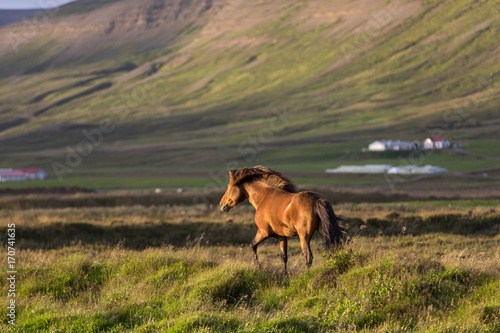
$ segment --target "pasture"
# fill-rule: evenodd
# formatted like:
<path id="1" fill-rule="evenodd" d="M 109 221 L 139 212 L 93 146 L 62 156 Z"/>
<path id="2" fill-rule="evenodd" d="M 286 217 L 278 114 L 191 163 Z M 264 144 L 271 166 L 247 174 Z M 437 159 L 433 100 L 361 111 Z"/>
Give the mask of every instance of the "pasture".
<path id="1" fill-rule="evenodd" d="M 43 207 L 36 206 L 37 196 L 15 198 L 20 205 L 4 205 L 0 212 L 3 234 L 8 224 L 15 223 L 17 259 L 16 329 L 7 324 L 8 298 L 2 297 L 2 331 L 21 332 L 397 332 L 498 332 L 500 328 L 500 208 L 497 200 L 458 200 L 394 203 L 342 203 L 334 205 L 335 211 L 349 220 L 349 230 L 354 233 L 363 226 L 349 246 L 332 255 L 322 254 L 320 237 L 314 237 L 312 244 L 314 259 L 312 268 L 307 271 L 297 238 L 289 241 L 289 276 L 283 275 L 278 242 L 268 241 L 258 249 L 263 270 L 253 265 L 249 243 L 256 232 L 251 205 L 241 205 L 227 214 L 221 214 L 214 205 L 191 205 L 173 196 L 169 202 L 147 204 L 147 200 L 131 200 L 141 204 L 114 204 L 99 202 L 97 194 L 68 196 L 57 201 L 43 201 Z M 2 294 L 7 295 L 9 284 L 2 278 L 0 285 Z M 1 265 L 7 268 L 7 260 L 4 254 Z M 6 248 L 5 236 L 1 244 Z"/>
<path id="2" fill-rule="evenodd" d="M 270 1 L 79 0 L 57 9 L 44 11 L 43 18 L 0 28 L 0 46 L 0 65 L 0 168 L 43 168 L 48 174 L 48 180 L 0 183 L 1 266 L 5 275 L 0 280 L 0 332 L 423 332 L 500 332 L 500 166 L 498 100 L 500 85 L 499 1 L 456 0 Z M 247 202 L 222 215 L 217 208 L 230 170 L 262 164 L 285 173 L 302 189 L 321 191 L 333 204 L 335 212 L 347 219 L 349 232 L 356 235 L 349 245 L 334 253 L 323 253 L 318 235 L 312 240 L 313 266 L 306 270 L 298 239 L 289 240 L 288 274 L 283 273 L 278 241 L 268 240 L 259 249 L 260 268 L 253 265 L 250 243 L 256 232 L 253 209 Z M 326 174 L 326 168 L 357 164 L 432 165 L 446 168 L 450 173 L 438 175 Z M 375 140 L 424 140 L 430 136 L 442 136 L 465 149 L 369 152 L 365 148 Z M 34 25 L 26 37 L 25 28 Z"/>

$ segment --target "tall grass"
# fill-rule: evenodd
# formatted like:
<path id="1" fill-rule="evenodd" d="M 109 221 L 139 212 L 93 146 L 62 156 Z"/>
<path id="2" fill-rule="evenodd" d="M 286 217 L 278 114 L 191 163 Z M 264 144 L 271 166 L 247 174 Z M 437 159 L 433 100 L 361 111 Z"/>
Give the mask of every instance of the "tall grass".
<path id="1" fill-rule="evenodd" d="M 351 221 L 350 229 L 354 232 L 361 223 L 369 226 L 359 232 L 352 243 L 336 253 L 321 255 L 321 242 L 313 241 L 314 264 L 307 271 L 297 239 L 289 242 L 289 275 L 282 273 L 278 245 L 273 241 L 259 249 L 263 269 L 251 265 L 251 252 L 247 245 L 255 231 L 251 208 L 243 206 L 232 212 L 230 219 L 205 206 L 109 207 L 21 210 L 0 212 L 3 221 L 16 224 L 18 239 L 17 329 L 12 328 L 3 321 L 0 326 L 3 331 L 36 332 L 344 332 L 429 332 L 497 332 L 500 328 L 500 293 L 498 213 L 491 213 L 491 206 L 482 206 L 472 203 L 450 207 L 422 203 L 406 205 L 396 204 L 343 204 L 336 209 Z M 0 301 L 0 315 L 6 319 L 7 297 Z M 0 289 L 5 295 L 8 288 L 7 280 L 1 279 Z M 134 232 L 120 234 L 126 226 Z M 6 258 L 1 258 L 1 265 L 6 265 Z"/>

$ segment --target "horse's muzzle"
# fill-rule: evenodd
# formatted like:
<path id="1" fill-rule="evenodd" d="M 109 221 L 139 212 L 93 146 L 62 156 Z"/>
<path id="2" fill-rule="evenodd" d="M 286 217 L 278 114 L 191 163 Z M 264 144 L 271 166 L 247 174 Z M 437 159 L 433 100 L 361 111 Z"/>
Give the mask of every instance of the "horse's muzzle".
<path id="1" fill-rule="evenodd" d="M 231 207 L 227 204 L 226 205 L 220 206 L 221 213 L 222 212 L 227 212 L 229 211 Z"/>

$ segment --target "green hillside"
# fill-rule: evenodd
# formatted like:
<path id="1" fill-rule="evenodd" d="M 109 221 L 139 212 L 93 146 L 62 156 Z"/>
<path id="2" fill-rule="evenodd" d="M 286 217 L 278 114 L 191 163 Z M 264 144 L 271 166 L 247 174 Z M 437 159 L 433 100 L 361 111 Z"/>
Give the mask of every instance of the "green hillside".
<path id="1" fill-rule="evenodd" d="M 64 178 L 81 177 L 96 173 L 105 176 L 128 170 L 132 178 L 144 170 L 162 170 L 172 176 L 179 172 L 191 173 L 205 182 L 207 171 L 262 163 L 285 170 L 322 173 L 325 168 L 350 163 L 391 163 L 396 165 L 415 159 L 407 154 L 377 155 L 361 153 L 361 148 L 376 139 L 423 139 L 432 135 L 441 135 L 466 147 L 467 153 L 447 152 L 418 156 L 417 163 L 440 165 L 458 173 L 499 167 L 500 154 L 497 146 L 500 130 L 498 104 L 500 89 L 500 42 L 498 38 L 500 1 L 385 1 L 261 1 L 257 3 L 197 1 L 111 1 L 78 0 L 46 14 L 46 19 L 29 37 L 23 31 L 22 23 L 0 28 L 0 144 L 1 167 L 41 166 L 54 176 L 55 164 L 67 167 Z"/>

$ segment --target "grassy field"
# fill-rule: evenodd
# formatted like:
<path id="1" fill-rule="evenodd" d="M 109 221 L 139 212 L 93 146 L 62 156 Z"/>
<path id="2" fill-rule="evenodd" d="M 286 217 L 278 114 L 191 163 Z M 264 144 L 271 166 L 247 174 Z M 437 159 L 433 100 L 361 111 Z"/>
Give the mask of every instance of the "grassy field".
<path id="1" fill-rule="evenodd" d="M 500 90 L 499 1 L 444 0 L 263 1 L 256 3 L 236 1 L 160 1 L 78 0 L 47 16 L 17 50 L 8 47 L 22 29 L 12 25 L 0 29 L 0 86 L 0 168 L 42 167 L 50 174 L 47 181 L 0 183 L 0 243 L 5 251 L 0 266 L 8 268 L 8 225 L 16 225 L 16 327 L 7 324 L 10 282 L 0 278 L 0 331 L 10 332 L 398 332 L 469 332 L 496 333 L 500 331 L 500 167 L 498 101 Z M 249 243 L 256 232 L 251 205 L 244 204 L 225 215 L 216 210 L 230 169 L 262 164 L 288 174 L 302 189 L 318 190 L 334 203 L 334 210 L 347 219 L 354 241 L 336 253 L 323 253 L 317 236 L 313 241 L 314 263 L 307 271 L 297 239 L 289 241 L 289 275 L 282 273 L 277 242 L 269 241 L 260 248 L 261 269 L 252 264 Z M 393 164 L 431 164 L 449 169 L 450 174 L 437 176 L 331 175 L 324 170 L 346 164 Z M 430 136 L 443 136 L 466 147 L 464 151 L 363 153 L 372 140 L 423 140 Z M 64 177 L 56 178 L 55 162 L 67 167 Z"/>
<path id="2" fill-rule="evenodd" d="M 17 329 L 6 324 L 8 298 L 3 296 L 1 303 L 2 331 L 13 332 L 325 332 L 497 332 L 500 328 L 500 207 L 497 200 L 448 201 L 367 204 L 346 203 L 335 205 L 334 209 L 349 220 L 349 230 L 353 233 L 364 225 L 350 245 L 332 255 L 322 254 L 319 238 L 313 240 L 314 263 L 310 271 L 306 269 L 297 239 L 290 242 L 289 275 L 282 274 L 278 243 L 269 241 L 259 249 L 262 270 L 251 264 L 251 252 L 248 244 L 256 230 L 253 220 L 253 209 L 245 204 L 226 215 L 209 205 L 189 205 L 149 204 L 102 207 L 90 204 L 77 207 L 14 209 L 0 209 L 3 232 L 11 222 L 16 224 L 17 293 L 16 298 Z M 3 278 L 0 283 L 0 291 L 6 295 L 10 285 Z M 7 258 L 3 256 L 0 264 L 7 267 Z"/>
<path id="3" fill-rule="evenodd" d="M 500 156 L 494 148 L 498 142 L 481 142 L 471 143 L 467 150 L 364 152 L 360 150 L 367 145 L 359 142 L 327 144 L 312 144 L 291 148 L 285 148 L 275 144 L 264 146 L 261 151 L 249 154 L 227 153 L 230 157 L 224 157 L 219 153 L 228 147 L 223 147 L 203 152 L 188 147 L 160 150 L 152 154 L 139 152 L 108 155 L 97 151 L 83 159 L 80 165 L 63 174 L 62 180 L 58 179 L 53 166 L 54 162 L 65 162 L 63 158 L 24 155 L 22 159 L 14 158 L 13 166 L 23 160 L 26 165 L 34 165 L 45 168 L 49 175 L 49 179 L 39 182 L 26 181 L 20 182 L 0 183 L 0 189 L 11 188 L 22 188 L 38 186 L 77 186 L 94 188 L 100 190 L 139 190 L 160 188 L 164 189 L 218 187 L 225 186 L 228 168 L 250 167 L 259 164 L 265 165 L 287 173 L 300 185 L 359 186 L 381 186 L 388 185 L 387 177 L 383 175 L 343 175 L 325 174 L 325 170 L 343 165 L 388 164 L 398 166 L 414 164 L 423 166 L 428 164 L 447 168 L 451 174 L 443 187 L 458 186 L 466 187 L 477 186 L 498 186 L 499 179 L 496 173 L 500 165 Z M 413 182 L 413 177 L 399 177 L 403 183 Z M 432 180 L 422 182 L 422 187 L 432 184 Z M 9 165 L 9 156 L 3 162 L 5 166 Z M 436 177 L 442 183 L 442 178 Z M 172 160 L 171 164 L 165 162 Z"/>
<path id="4" fill-rule="evenodd" d="M 143 7 L 123 1 L 101 2 L 83 0 L 64 6 L 51 21 L 50 31 L 42 29 L 16 52 L 11 51 L 0 54 L 0 67 L 5 75 L 0 81 L 0 157 L 3 167 L 43 167 L 53 174 L 52 162 L 66 163 L 67 147 L 74 149 L 86 138 L 82 131 L 95 131 L 103 119 L 109 119 L 115 127 L 74 170 L 74 176 L 87 170 L 147 167 L 189 170 L 200 165 L 224 170 L 229 161 L 236 160 L 245 165 L 266 164 L 282 170 L 319 171 L 342 164 L 357 163 L 389 163 L 398 165 L 405 155 L 382 156 L 362 155 L 359 150 L 374 140 L 389 139 L 422 140 L 436 132 L 483 156 L 448 153 L 429 155 L 418 163 L 442 166 L 454 171 L 480 170 L 498 166 L 498 121 L 496 100 L 499 93 L 498 28 L 498 1 L 371 1 L 378 4 L 370 11 L 352 1 L 329 2 L 307 1 L 294 3 L 279 1 L 257 5 L 250 4 L 231 6 L 231 14 L 222 17 L 212 10 L 202 13 L 200 20 L 174 22 L 152 15 L 157 11 L 167 15 L 167 8 L 157 8 L 152 0 L 145 1 Z M 111 42 L 103 37 L 105 30 L 91 35 L 75 18 L 93 16 L 102 28 L 119 19 L 109 14 L 109 8 L 117 8 L 113 13 L 135 13 L 158 26 L 155 36 L 127 21 L 113 31 Z M 176 35 L 166 40 L 164 24 L 176 24 Z M 66 53 L 89 43 L 95 44 L 95 51 Z M 386 16 L 390 3 L 396 3 L 401 12 Z M 276 122 L 274 109 L 286 114 L 285 121 Z M 187 5 L 179 9 L 180 17 L 195 10 Z M 351 13 L 326 19 L 327 14 Z M 246 24 L 235 25 L 233 20 L 243 20 Z M 150 186 L 145 179 L 139 186 Z M 71 34 L 64 29 L 73 25 Z M 380 24 L 380 16 L 389 21 Z"/>

